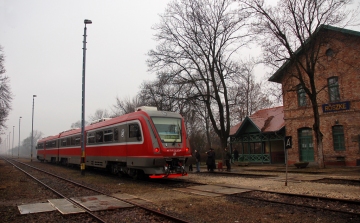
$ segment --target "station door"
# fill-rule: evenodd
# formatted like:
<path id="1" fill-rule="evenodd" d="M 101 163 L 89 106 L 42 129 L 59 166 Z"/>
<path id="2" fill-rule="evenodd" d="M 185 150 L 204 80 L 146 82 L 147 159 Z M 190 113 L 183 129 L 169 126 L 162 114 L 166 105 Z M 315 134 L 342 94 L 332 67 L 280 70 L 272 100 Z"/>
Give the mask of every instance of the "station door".
<path id="1" fill-rule="evenodd" d="M 309 162 L 314 161 L 314 150 L 313 145 L 312 130 L 310 129 L 302 129 L 298 131 L 299 137 L 298 136 L 299 141 L 299 157 L 300 161 L 305 162 Z"/>

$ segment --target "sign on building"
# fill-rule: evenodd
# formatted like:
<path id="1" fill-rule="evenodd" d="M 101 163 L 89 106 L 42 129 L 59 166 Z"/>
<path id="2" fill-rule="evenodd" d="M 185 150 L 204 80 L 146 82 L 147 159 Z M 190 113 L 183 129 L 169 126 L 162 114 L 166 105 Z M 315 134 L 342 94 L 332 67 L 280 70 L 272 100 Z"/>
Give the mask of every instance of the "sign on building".
<path id="1" fill-rule="evenodd" d="M 292 148 L 292 136 L 285 136 L 285 149 L 289 149 Z"/>

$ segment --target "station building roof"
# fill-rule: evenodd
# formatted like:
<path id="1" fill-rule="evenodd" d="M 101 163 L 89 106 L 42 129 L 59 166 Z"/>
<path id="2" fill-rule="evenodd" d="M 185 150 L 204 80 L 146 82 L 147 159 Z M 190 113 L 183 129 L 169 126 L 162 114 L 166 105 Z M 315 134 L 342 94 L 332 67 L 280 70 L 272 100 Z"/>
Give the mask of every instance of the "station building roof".
<path id="1" fill-rule="evenodd" d="M 276 107 L 259 110 L 252 115 L 247 117 L 241 122 L 234 126 L 230 130 L 230 136 L 235 136 L 243 132 L 247 132 L 250 128 L 253 133 L 276 132 L 280 130 L 285 126 L 283 105 L 278 107 Z"/>
<path id="2" fill-rule="evenodd" d="M 308 44 L 312 39 L 313 38 L 318 35 L 332 35 L 323 32 L 329 31 L 341 33 L 347 35 L 355 36 L 360 37 L 360 32 L 352 30 L 322 24 L 317 29 L 313 34 L 312 38 L 308 38 L 305 42 L 305 44 Z M 285 72 L 284 72 L 291 64 L 290 60 L 288 60 L 267 80 L 272 82 L 281 83 L 281 80 Z M 303 53 L 303 47 L 299 47 L 294 53 L 294 55 L 299 55 Z"/>

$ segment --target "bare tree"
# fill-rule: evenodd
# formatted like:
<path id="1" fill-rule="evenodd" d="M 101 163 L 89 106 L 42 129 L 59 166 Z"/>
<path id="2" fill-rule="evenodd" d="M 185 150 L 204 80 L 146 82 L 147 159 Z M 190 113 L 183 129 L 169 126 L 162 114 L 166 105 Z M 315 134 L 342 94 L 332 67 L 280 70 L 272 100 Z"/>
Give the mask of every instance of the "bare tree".
<path id="1" fill-rule="evenodd" d="M 4 75 L 6 71 L 4 65 L 4 55 L 2 52 L 2 48 L 0 45 L 0 130 L 4 128 L 6 128 L 5 123 L 11 109 L 12 93 L 10 87 L 10 81 L 8 77 Z"/>
<path id="2" fill-rule="evenodd" d="M 254 30 L 259 34 L 258 39 L 264 51 L 264 63 L 278 70 L 284 63 L 291 64 L 294 69 L 283 71 L 288 73 L 291 78 L 295 78 L 304 90 L 310 100 L 312 108 L 314 121 L 313 128 L 315 135 L 318 154 L 318 163 L 320 168 L 324 168 L 322 134 L 320 130 L 320 118 L 318 108 L 318 90 L 324 87 L 316 86 L 315 75 L 319 62 L 321 49 L 328 40 L 326 35 L 317 35 L 323 25 L 343 25 L 353 21 L 356 15 L 356 10 L 345 8 L 351 4 L 351 0 L 289 0 L 279 1 L 277 6 L 265 6 L 263 0 L 238 0 L 244 8 L 251 9 L 253 13 L 257 16 L 254 23 Z"/>
<path id="3" fill-rule="evenodd" d="M 268 94 L 264 93 L 265 89 L 262 82 L 256 82 L 253 72 L 256 62 L 250 59 L 250 60 L 241 62 L 239 68 L 240 78 L 233 81 L 237 84 L 229 88 L 231 105 L 232 123 L 233 125 L 243 120 L 246 116 L 250 116 L 252 114 L 256 111 L 261 109 L 268 108 L 274 105 L 274 101 L 270 99 Z"/>
<path id="4" fill-rule="evenodd" d="M 110 116 L 109 112 L 105 109 L 97 109 L 93 115 L 89 115 L 89 119 L 92 121 L 98 120 L 104 118 L 109 118 Z"/>
<path id="5" fill-rule="evenodd" d="M 227 139 L 229 135 L 230 125 L 230 108 L 228 90 L 228 86 L 238 74 L 234 69 L 236 64 L 234 61 L 239 59 L 238 54 L 241 47 L 247 44 L 247 34 L 243 28 L 247 25 L 245 22 L 248 15 L 242 11 L 238 11 L 231 0 L 203 0 L 199 1 L 185 0 L 181 0 L 170 2 L 165 12 L 161 17 L 161 23 L 154 27 L 157 32 L 155 36 L 159 44 L 155 50 L 151 50 L 148 54 L 149 58 L 147 62 L 150 70 L 156 72 L 160 79 L 165 80 L 168 85 L 177 86 L 173 96 L 178 99 L 191 100 L 195 103 L 199 104 L 204 103 L 211 125 L 219 138 L 223 147 L 227 146 Z"/>
<path id="6" fill-rule="evenodd" d="M 81 120 L 80 120 L 78 121 L 77 121 L 71 124 L 71 129 L 80 128 L 81 128 Z M 89 124 L 85 119 L 85 124 L 84 122 L 85 126 Z"/>
<path id="7" fill-rule="evenodd" d="M 144 82 L 141 87 L 141 90 L 139 94 L 140 101 L 146 102 L 146 105 L 153 106 L 157 107 L 159 110 L 168 111 L 178 112 L 183 115 L 188 111 L 190 111 L 189 107 L 188 92 L 185 88 L 188 88 L 188 86 L 177 85 L 173 85 L 173 82 L 169 80 L 167 76 L 159 76 L 156 80 L 149 82 Z"/>
<path id="8" fill-rule="evenodd" d="M 140 99 L 139 96 L 135 96 L 134 98 L 125 97 L 122 99 L 121 99 L 118 97 L 116 97 L 116 104 L 112 107 L 114 107 L 113 111 L 114 115 L 112 115 L 113 117 L 134 112 L 136 108 L 140 106 L 145 105 Z"/>
<path id="9" fill-rule="evenodd" d="M 18 151 L 21 156 L 30 156 L 31 152 L 31 143 L 32 135 L 30 131 L 30 135 L 21 142 L 20 149 L 17 147 L 13 148 L 14 152 L 14 155 Z M 42 138 L 43 134 L 42 132 L 35 130 L 33 132 L 33 146 L 32 150 L 36 158 L 36 155 L 37 154 L 36 149 L 37 141 Z"/>

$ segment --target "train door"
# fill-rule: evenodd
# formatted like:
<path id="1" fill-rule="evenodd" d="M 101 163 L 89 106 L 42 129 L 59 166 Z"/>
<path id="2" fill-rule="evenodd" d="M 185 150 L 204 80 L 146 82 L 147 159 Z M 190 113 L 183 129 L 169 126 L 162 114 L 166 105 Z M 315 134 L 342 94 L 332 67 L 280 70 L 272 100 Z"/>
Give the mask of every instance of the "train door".
<path id="1" fill-rule="evenodd" d="M 127 152 L 128 156 L 143 156 L 145 151 L 141 151 L 141 147 L 140 144 L 142 144 L 143 140 L 143 135 L 141 125 L 139 121 L 135 121 L 127 124 L 127 133 L 128 133 L 126 137 L 127 139 Z"/>
<path id="2" fill-rule="evenodd" d="M 126 162 L 127 158 L 127 148 L 126 141 L 127 141 L 126 137 L 128 133 L 127 129 L 127 125 L 126 124 L 123 124 L 119 125 L 116 131 L 118 136 L 118 140 L 120 144 L 119 149 L 121 150 L 120 153 L 123 161 Z"/>

